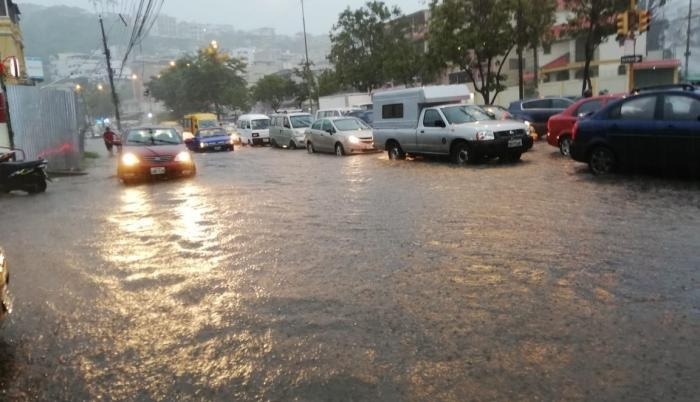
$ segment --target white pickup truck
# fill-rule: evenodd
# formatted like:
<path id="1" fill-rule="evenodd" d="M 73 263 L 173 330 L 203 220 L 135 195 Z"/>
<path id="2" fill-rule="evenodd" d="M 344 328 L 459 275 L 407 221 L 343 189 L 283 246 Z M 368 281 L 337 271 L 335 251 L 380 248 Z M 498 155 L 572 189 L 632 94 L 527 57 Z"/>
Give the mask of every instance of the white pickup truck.
<path id="1" fill-rule="evenodd" d="M 391 159 L 403 159 L 407 154 L 442 155 L 449 155 L 453 162 L 460 164 L 473 163 L 488 157 L 497 157 L 507 160 L 519 160 L 522 153 L 532 146 L 532 139 L 528 134 L 528 128 L 523 122 L 514 121 L 494 120 L 492 116 L 479 107 L 466 103 L 473 99 L 465 85 L 449 85 L 407 89 L 374 93 L 373 99 L 375 118 L 373 133 L 376 147 L 387 151 Z"/>

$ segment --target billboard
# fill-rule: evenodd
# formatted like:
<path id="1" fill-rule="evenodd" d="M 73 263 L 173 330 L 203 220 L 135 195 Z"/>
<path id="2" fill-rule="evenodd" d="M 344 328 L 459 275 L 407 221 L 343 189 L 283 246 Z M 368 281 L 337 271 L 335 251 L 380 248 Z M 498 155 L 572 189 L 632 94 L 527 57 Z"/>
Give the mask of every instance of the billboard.
<path id="1" fill-rule="evenodd" d="M 39 81 L 43 81 L 45 77 L 44 76 L 44 72 L 43 59 L 36 57 L 26 57 L 26 66 L 27 74 L 28 78 L 34 80 Z"/>

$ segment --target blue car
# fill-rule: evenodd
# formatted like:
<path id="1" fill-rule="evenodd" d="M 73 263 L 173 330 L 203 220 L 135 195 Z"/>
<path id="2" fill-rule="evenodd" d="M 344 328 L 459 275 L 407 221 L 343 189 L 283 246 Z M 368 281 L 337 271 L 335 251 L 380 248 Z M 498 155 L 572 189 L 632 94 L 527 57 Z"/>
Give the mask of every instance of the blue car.
<path id="1" fill-rule="evenodd" d="M 550 117 L 560 113 L 574 103 L 572 100 L 565 98 L 553 98 L 532 99 L 512 102 L 509 106 L 508 111 L 514 119 L 525 121 L 529 123 L 540 137 L 547 134 L 547 124 Z"/>
<path id="2" fill-rule="evenodd" d="M 194 137 L 185 141 L 188 148 L 193 151 L 197 152 L 218 151 L 234 151 L 233 138 L 223 128 L 208 128 L 199 130 Z"/>
<path id="3" fill-rule="evenodd" d="M 600 175 L 611 173 L 621 167 L 678 169 L 685 173 L 700 173 L 700 94 L 697 89 L 690 87 L 685 90 L 670 90 L 643 92 L 637 95 L 614 102 L 590 117 L 579 121 L 574 128 L 570 154 L 574 160 L 588 164 L 593 174 Z"/>

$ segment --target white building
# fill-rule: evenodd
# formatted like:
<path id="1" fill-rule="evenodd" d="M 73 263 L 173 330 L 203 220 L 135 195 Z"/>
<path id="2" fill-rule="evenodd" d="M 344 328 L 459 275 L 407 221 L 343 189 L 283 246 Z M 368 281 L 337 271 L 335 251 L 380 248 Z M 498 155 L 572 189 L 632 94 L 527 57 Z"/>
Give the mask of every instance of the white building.
<path id="1" fill-rule="evenodd" d="M 97 81 L 106 80 L 107 76 L 106 63 L 104 55 L 100 51 L 95 51 L 91 53 L 60 53 L 50 58 L 50 65 L 49 70 L 54 81 L 59 80 L 66 79 L 85 78 L 92 81 Z M 121 70 L 122 77 L 130 77 L 133 73 L 128 67 L 121 69 L 121 62 L 117 59 L 112 59 L 111 64 L 117 76 Z"/>

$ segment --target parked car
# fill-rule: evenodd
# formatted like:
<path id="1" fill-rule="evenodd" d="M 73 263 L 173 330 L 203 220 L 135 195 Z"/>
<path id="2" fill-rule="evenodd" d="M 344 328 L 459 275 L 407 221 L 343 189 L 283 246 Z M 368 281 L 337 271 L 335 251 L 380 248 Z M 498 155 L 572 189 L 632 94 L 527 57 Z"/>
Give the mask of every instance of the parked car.
<path id="1" fill-rule="evenodd" d="M 6 316 L 12 312 L 12 298 L 9 290 L 10 276 L 7 260 L 4 250 L 0 247 L 0 324 Z"/>
<path id="2" fill-rule="evenodd" d="M 371 127 L 372 127 L 373 123 L 373 111 L 371 110 L 354 110 L 356 111 L 349 112 L 346 116 L 356 117 L 362 120 L 366 123 Z"/>
<path id="3" fill-rule="evenodd" d="M 238 120 L 238 132 L 241 138 L 241 143 L 249 145 L 260 145 L 269 144 L 270 140 L 269 135 L 270 120 L 269 116 L 258 114 L 241 115 Z"/>
<path id="4" fill-rule="evenodd" d="M 121 153 L 118 161 L 117 176 L 123 183 L 128 184 L 137 180 L 182 177 L 190 177 L 196 175 L 196 167 L 191 154 L 174 128 L 160 127 L 142 127 L 128 130 L 123 140 Z"/>
<path id="5" fill-rule="evenodd" d="M 318 120 L 323 118 L 340 117 L 346 116 L 350 113 L 354 111 L 362 111 L 362 109 L 356 108 L 336 108 L 334 109 L 322 109 L 317 111 L 315 115 L 315 119 L 313 120 Z"/>
<path id="6" fill-rule="evenodd" d="M 194 137 L 185 141 L 186 147 L 195 152 L 220 151 L 234 151 L 234 140 L 226 130 L 222 128 L 209 128 L 207 129 L 200 129 Z"/>
<path id="7" fill-rule="evenodd" d="M 610 173 L 622 166 L 633 167 L 657 167 L 678 169 L 695 172 L 700 172 L 700 94 L 694 91 L 672 91 L 647 92 L 612 103 L 591 117 L 577 122 L 574 128 L 571 155 L 574 160 L 587 163 L 594 174 L 599 175 Z"/>
<path id="8" fill-rule="evenodd" d="M 543 136 L 546 134 L 548 118 L 563 111 L 574 103 L 572 100 L 565 98 L 553 98 L 532 99 L 528 100 L 512 102 L 509 106 L 508 110 L 513 117 L 528 122 L 532 125 L 539 136 Z"/>
<path id="9" fill-rule="evenodd" d="M 523 122 L 503 120 L 495 120 L 478 106 L 461 103 L 472 99 L 467 87 L 462 85 L 447 85 L 376 92 L 373 97 L 375 112 L 374 134 L 377 147 L 387 150 L 390 159 L 403 159 L 409 154 L 442 155 L 450 156 L 453 162 L 459 164 L 472 163 L 488 157 L 497 157 L 507 160 L 519 160 L 521 156 L 532 144 L 532 138 L 527 135 L 527 127 Z"/>
<path id="10" fill-rule="evenodd" d="M 562 155 L 566 156 L 570 156 L 570 147 L 572 139 L 572 133 L 574 125 L 580 118 L 599 111 L 609 103 L 622 98 L 622 95 L 607 95 L 580 99 L 562 112 L 551 117 L 550 118 L 547 125 L 547 142 L 552 146 L 559 148 Z"/>
<path id="11" fill-rule="evenodd" d="M 309 153 L 322 152 L 334 153 L 338 156 L 342 156 L 350 154 L 376 152 L 374 146 L 372 130 L 368 125 L 358 118 L 352 117 L 333 117 L 316 120 L 306 132 L 306 148 Z"/>
<path id="12" fill-rule="evenodd" d="M 311 126 L 312 120 L 310 113 L 286 113 L 271 116 L 270 139 L 272 146 L 283 147 L 290 149 L 305 148 L 305 132 Z"/>

